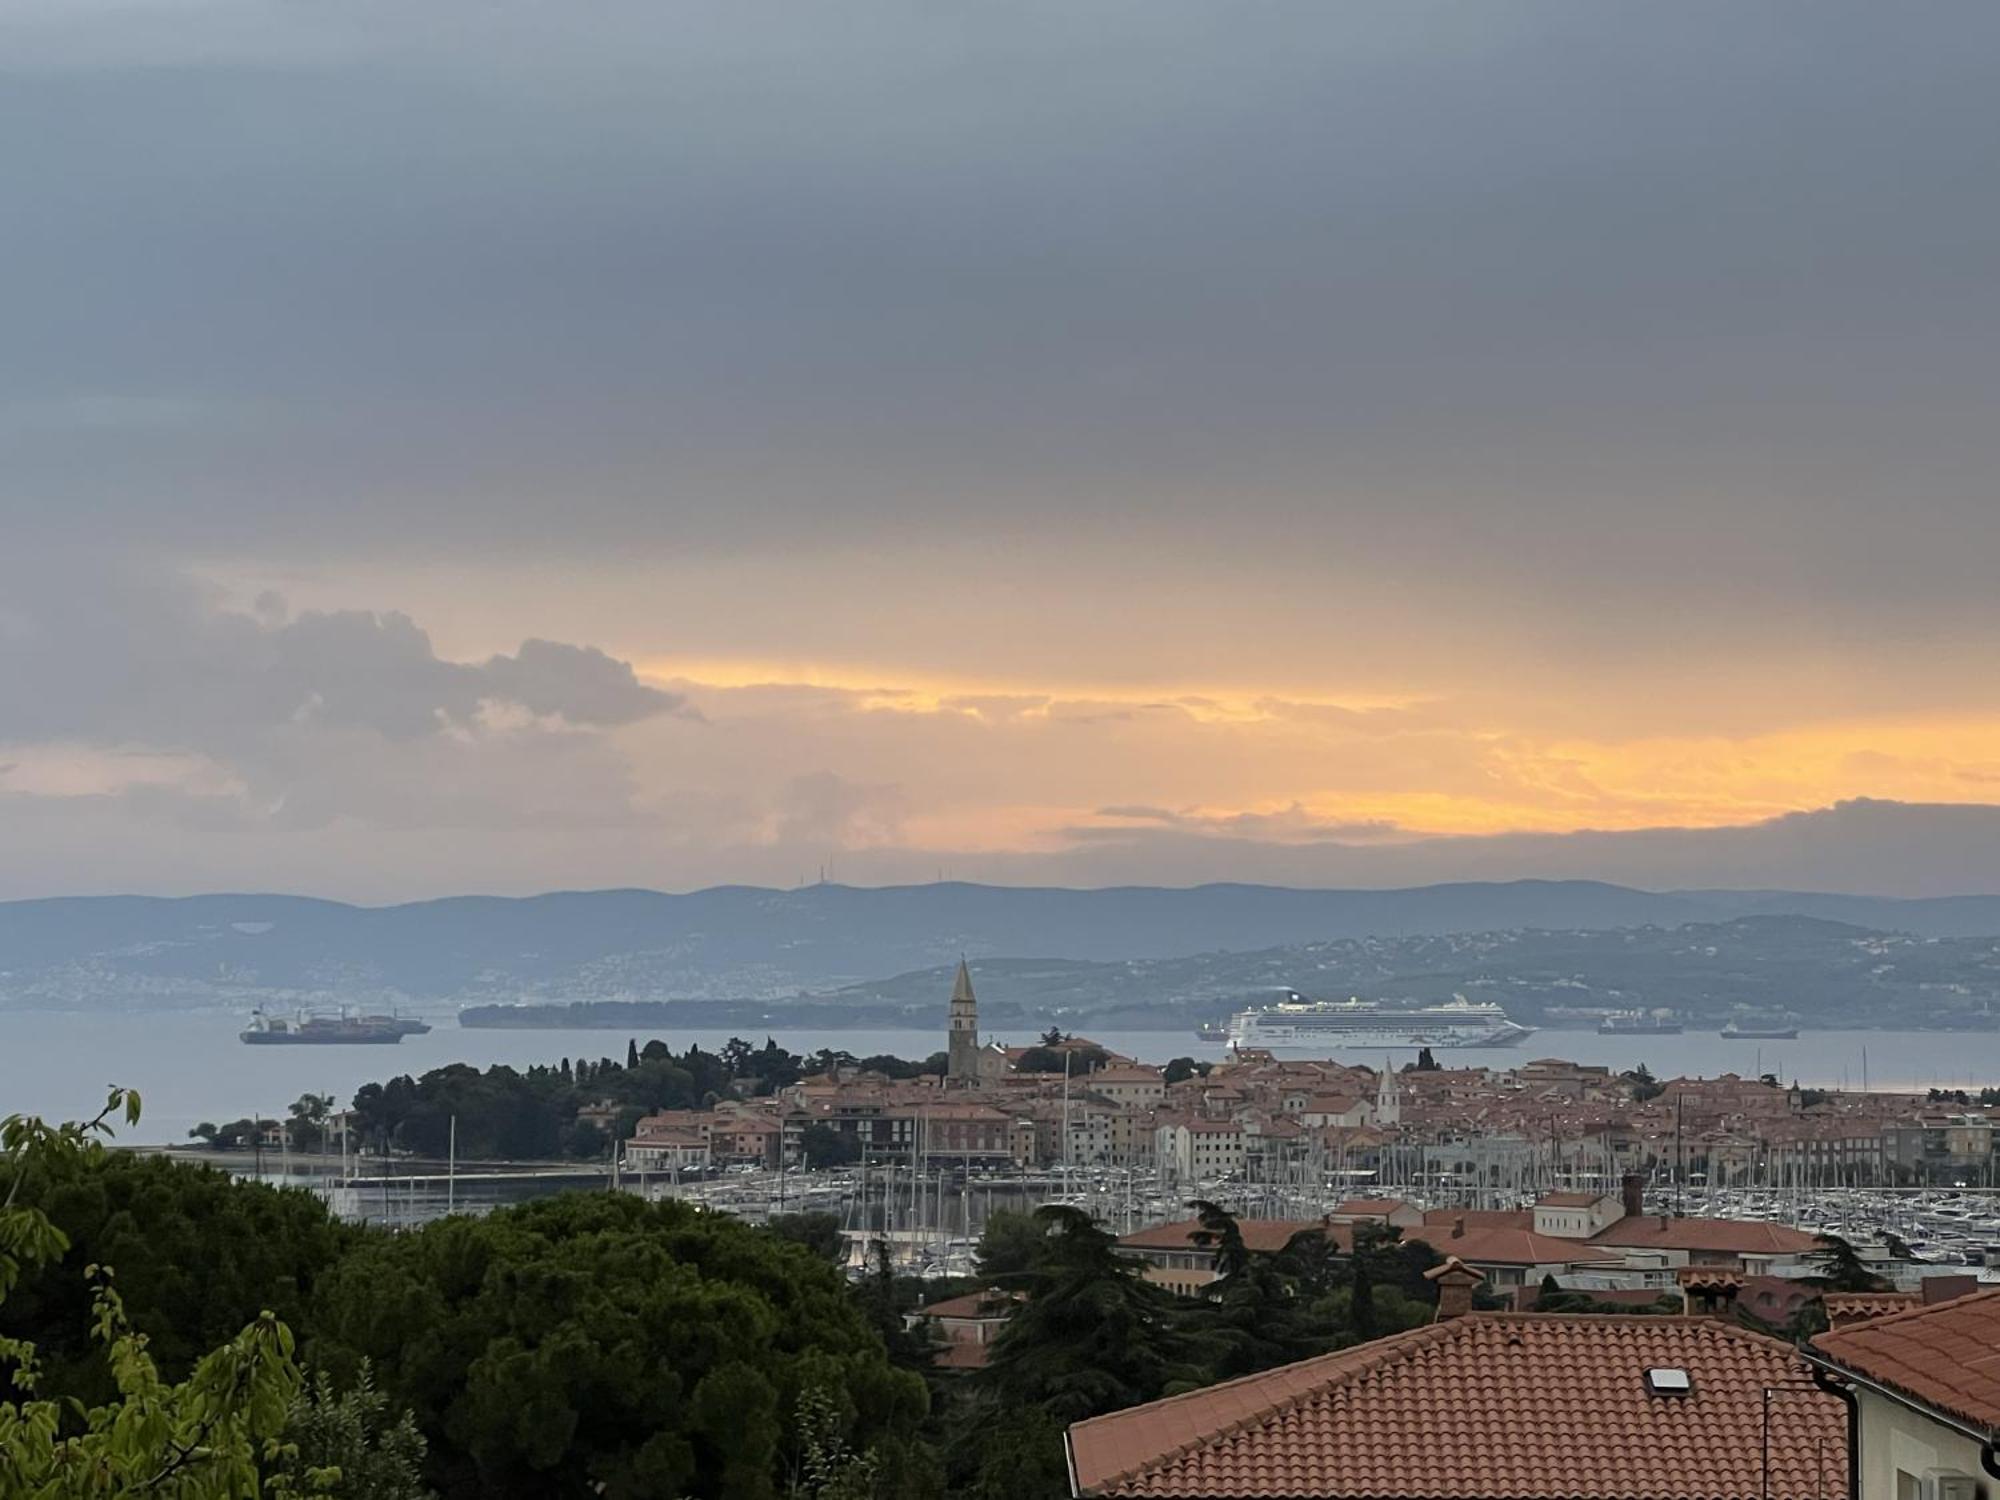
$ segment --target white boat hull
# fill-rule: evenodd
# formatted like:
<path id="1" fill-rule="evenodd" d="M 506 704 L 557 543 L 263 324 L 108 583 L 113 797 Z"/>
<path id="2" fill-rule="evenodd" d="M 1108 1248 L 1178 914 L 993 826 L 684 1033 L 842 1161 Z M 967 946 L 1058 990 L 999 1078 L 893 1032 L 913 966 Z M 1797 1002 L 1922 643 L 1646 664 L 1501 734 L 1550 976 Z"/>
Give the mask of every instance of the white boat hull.
<path id="1" fill-rule="evenodd" d="M 1236 1049 L 1325 1056 L 1337 1051 L 1485 1048 L 1511 1047 L 1534 1030 L 1512 1022 L 1497 1005 L 1487 1002 L 1472 1004 L 1460 998 L 1451 1003 L 1417 1008 L 1398 1008 L 1367 1001 L 1309 1002 L 1295 996 L 1284 1004 L 1241 1011 L 1230 1019 L 1228 1041 Z"/>

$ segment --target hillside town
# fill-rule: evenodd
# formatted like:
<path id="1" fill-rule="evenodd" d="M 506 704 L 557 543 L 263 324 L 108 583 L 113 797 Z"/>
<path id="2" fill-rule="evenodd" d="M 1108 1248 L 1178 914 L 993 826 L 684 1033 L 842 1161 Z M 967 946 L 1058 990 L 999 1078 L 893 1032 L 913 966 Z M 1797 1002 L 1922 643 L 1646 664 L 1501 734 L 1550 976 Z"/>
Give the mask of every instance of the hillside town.
<path id="1" fill-rule="evenodd" d="M 2000 1108 L 1972 1100 L 1800 1088 L 1771 1077 L 1662 1078 L 1543 1057 L 1504 1067 L 1448 1068 L 1427 1056 L 1401 1069 L 1242 1051 L 1222 1063 L 1141 1063 L 1081 1037 L 1052 1034 L 1025 1048 L 980 1039 L 971 973 L 961 965 L 951 996 L 944 1073 L 901 1078 L 839 1065 L 763 1097 L 718 1099 L 710 1108 L 659 1112 L 640 1119 L 623 1148 L 629 1172 L 693 1178 L 726 1170 L 834 1167 L 990 1181 L 1032 1173 L 1168 1254 L 1178 1207 L 1193 1196 L 1219 1197 L 1254 1218 L 1343 1225 L 1377 1219 L 1486 1271 L 1496 1285 L 1515 1286 L 1552 1274 L 1632 1289 L 1668 1286 L 1680 1266 L 1723 1263 L 1746 1273 L 1793 1270 L 1828 1230 L 1862 1241 L 1864 1255 L 1928 1272 L 1984 1263 L 1985 1237 L 2000 1229 L 1962 1190 L 1994 1186 Z"/>

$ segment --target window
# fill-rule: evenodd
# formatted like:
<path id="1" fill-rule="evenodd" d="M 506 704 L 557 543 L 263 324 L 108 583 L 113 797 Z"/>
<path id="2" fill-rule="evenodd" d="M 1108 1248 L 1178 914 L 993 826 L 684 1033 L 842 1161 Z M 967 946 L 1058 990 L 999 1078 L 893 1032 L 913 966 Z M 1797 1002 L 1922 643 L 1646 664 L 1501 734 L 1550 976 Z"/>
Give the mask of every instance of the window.
<path id="1" fill-rule="evenodd" d="M 1898 1469 L 1895 1478 L 1896 1500 L 1922 1500 L 1923 1485 L 1920 1477 Z"/>

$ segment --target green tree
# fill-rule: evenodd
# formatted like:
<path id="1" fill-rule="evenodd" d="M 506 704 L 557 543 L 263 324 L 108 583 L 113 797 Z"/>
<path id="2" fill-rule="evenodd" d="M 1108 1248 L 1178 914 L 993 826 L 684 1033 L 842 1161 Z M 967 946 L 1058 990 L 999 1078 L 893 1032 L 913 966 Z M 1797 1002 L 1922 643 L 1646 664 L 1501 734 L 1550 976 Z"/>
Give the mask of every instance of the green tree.
<path id="1" fill-rule="evenodd" d="M 839 1265 L 845 1260 L 846 1244 L 842 1230 L 842 1219 L 838 1214 L 805 1212 L 772 1216 L 766 1221 L 765 1228 L 782 1240 L 803 1246 L 816 1257 L 830 1264 Z"/>
<path id="2" fill-rule="evenodd" d="M 1812 1255 L 1816 1268 L 1815 1274 L 1808 1279 L 1814 1284 L 1831 1291 L 1856 1292 L 1888 1290 L 1888 1284 L 1867 1269 L 1850 1243 L 1839 1235 L 1821 1234 L 1815 1237 L 1821 1248 Z"/>
<path id="3" fill-rule="evenodd" d="M 289 1118 L 286 1124 L 287 1139 L 295 1150 L 319 1150 L 325 1147 L 327 1122 L 334 1101 L 332 1095 L 303 1093 L 289 1108 Z"/>
<path id="4" fill-rule="evenodd" d="M 996 1209 L 988 1214 L 975 1249 L 975 1268 L 977 1276 L 988 1285 L 1025 1286 L 1039 1270 L 1048 1246 L 1049 1226 L 1030 1210 Z"/>
<path id="5" fill-rule="evenodd" d="M 1065 1423 L 1150 1400 L 1172 1389 L 1205 1384 L 1205 1375 L 1174 1317 L 1170 1293 L 1140 1278 L 1136 1264 L 1115 1254 L 1115 1239 L 1076 1209 L 1051 1205 L 1036 1211 L 1047 1230 L 1048 1245 L 1027 1301 L 996 1338 L 988 1364 L 972 1377 L 977 1386 L 1011 1407 L 1036 1406 Z"/>
<path id="6" fill-rule="evenodd" d="M 66 1262 L 25 1269 L 7 1304 L 10 1329 L 39 1345 L 43 1392 L 101 1403 L 116 1394 L 93 1314 L 94 1292 L 75 1266 L 115 1266 L 117 1291 L 124 1315 L 167 1380 L 183 1380 L 203 1356 L 267 1311 L 294 1328 L 301 1327 L 311 1289 L 359 1234 L 333 1220 L 313 1194 L 236 1179 L 220 1170 L 125 1152 L 43 1154 L 14 1165 L 17 1201 L 35 1203 L 70 1247 Z"/>
<path id="7" fill-rule="evenodd" d="M 116 1393 L 102 1404 L 65 1403 L 40 1395 L 41 1363 L 33 1340 L 0 1330 L 0 1365 L 12 1366 L 12 1394 L 0 1401 L 0 1494 L 50 1500 L 146 1494 L 173 1500 L 228 1500 L 257 1493 L 259 1455 L 279 1452 L 286 1411 L 299 1383 L 289 1330 L 268 1312 L 199 1360 L 179 1384 L 166 1379 L 126 1315 L 109 1267 L 90 1265 L 79 1273 L 91 1289 L 92 1330 Z M 113 1089 L 103 1110 L 93 1120 L 51 1127 L 32 1117 L 13 1115 L 0 1122 L 0 1175 L 8 1185 L 0 1204 L 0 1326 L 12 1324 L 6 1300 L 26 1270 L 60 1262 L 70 1248 L 68 1239 L 26 1186 L 31 1173 L 84 1173 L 101 1163 L 115 1114 L 134 1124 L 141 1114 L 138 1095 Z"/>
<path id="8" fill-rule="evenodd" d="M 268 1466 L 267 1477 L 283 1489 L 326 1496 L 326 1500 L 434 1500 L 420 1473 L 427 1445 L 408 1411 L 390 1421 L 388 1399 L 375 1389 L 369 1367 L 363 1361 L 352 1388 L 340 1392 L 328 1372 L 320 1371 L 293 1399 L 285 1427 L 286 1451 Z"/>
<path id="9" fill-rule="evenodd" d="M 370 1237 L 325 1278 L 315 1295 L 313 1352 L 337 1376 L 351 1379 L 363 1357 L 372 1360 L 383 1394 L 411 1409 L 431 1445 L 428 1476 L 446 1495 L 518 1500 L 606 1495 L 616 1500 L 697 1494 L 773 1497 L 800 1456 L 790 1420 L 802 1390 L 814 1384 L 838 1395 L 844 1439 L 856 1452 L 891 1451 L 911 1436 L 927 1405 L 922 1378 L 891 1367 L 882 1345 L 835 1269 L 802 1247 L 723 1215 L 705 1214 L 679 1202 L 648 1204 L 624 1195 L 572 1194 L 472 1218 L 447 1218 L 408 1235 Z"/>
<path id="10" fill-rule="evenodd" d="M 799 1500 L 873 1500 L 877 1484 L 880 1455 L 856 1452 L 848 1446 L 838 1405 L 823 1387 L 811 1384 L 800 1391 L 793 1419 L 799 1448 L 796 1474 L 788 1493 Z"/>
<path id="11" fill-rule="evenodd" d="M 1110 1056 L 1099 1046 L 1055 1047 L 1041 1045 L 1026 1049 L 1016 1061 L 1015 1072 L 1029 1074 L 1061 1074 L 1065 1072 L 1080 1078 L 1107 1065 Z"/>
<path id="12" fill-rule="evenodd" d="M 1191 1236 L 1196 1244 L 1212 1248 L 1217 1279 L 1202 1300 L 1181 1312 L 1179 1320 L 1194 1338 L 1190 1353 L 1201 1362 L 1210 1380 L 1230 1379 L 1317 1352 L 1327 1346 L 1321 1330 L 1312 1327 L 1290 1271 L 1296 1262 L 1283 1255 L 1251 1254 L 1233 1215 L 1215 1203 L 1199 1200 L 1189 1205 L 1197 1211 L 1198 1227 Z"/>

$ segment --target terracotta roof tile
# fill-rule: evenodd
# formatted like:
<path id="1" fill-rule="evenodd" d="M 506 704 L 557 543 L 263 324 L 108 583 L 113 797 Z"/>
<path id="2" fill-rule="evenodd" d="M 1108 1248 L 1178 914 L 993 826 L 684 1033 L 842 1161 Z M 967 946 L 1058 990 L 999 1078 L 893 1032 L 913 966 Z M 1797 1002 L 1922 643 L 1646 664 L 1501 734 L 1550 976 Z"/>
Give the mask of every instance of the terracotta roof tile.
<path id="1" fill-rule="evenodd" d="M 1818 1336 L 1811 1346 L 1831 1362 L 1862 1377 L 1904 1393 L 1940 1411 L 1988 1430 L 2000 1431 L 2000 1289 L 1881 1317 Z"/>
<path id="2" fill-rule="evenodd" d="M 1833 1292 L 1825 1292 L 1821 1300 L 1828 1320 L 1836 1330 L 1861 1322 L 1911 1310 L 1921 1305 L 1918 1292 Z"/>
<path id="3" fill-rule="evenodd" d="M 1468 1227 L 1463 1234 L 1454 1234 L 1450 1226 L 1428 1225 L 1404 1231 L 1405 1240 L 1422 1240 L 1441 1255 L 1455 1255 L 1469 1264 L 1515 1266 L 1601 1264 L 1618 1261 L 1619 1256 L 1595 1241 L 1542 1235 L 1524 1227 Z"/>
<path id="4" fill-rule="evenodd" d="M 1444 1208 L 1424 1210 L 1423 1219 L 1425 1226 L 1443 1226 L 1448 1230 L 1456 1221 L 1463 1220 L 1468 1228 L 1495 1228 L 1502 1227 L 1532 1229 L 1534 1217 L 1531 1209 L 1505 1210 L 1489 1210 Z"/>
<path id="5" fill-rule="evenodd" d="M 1019 1302 L 1026 1300 L 1026 1293 L 989 1288 L 934 1302 L 918 1308 L 917 1312 L 924 1317 L 969 1319 L 986 1318 L 1004 1318 L 1012 1313 Z"/>
<path id="6" fill-rule="evenodd" d="M 1799 1500 L 1840 1491 L 1846 1480 L 1846 1411 L 1839 1399 L 1819 1392 L 1792 1346 L 1710 1320 L 1649 1317 L 1474 1314 L 1211 1388 L 1076 1424 L 1069 1435 L 1078 1495 L 1246 1500 L 1464 1500 L 1500 1496 L 1513 1500 L 1747 1500 L 1762 1493 L 1761 1443 L 1764 1387 L 1799 1393 L 1771 1404 L 1771 1500 Z M 1693 1380 L 1687 1395 L 1654 1395 L 1644 1373 L 1655 1366 L 1685 1369 Z"/>
<path id="7" fill-rule="evenodd" d="M 1738 1254 L 1803 1254 L 1823 1249 L 1815 1235 L 1788 1226 L 1761 1221 L 1696 1218 L 1665 1218 L 1653 1215 L 1622 1218 L 1592 1237 L 1592 1243 L 1629 1248 L 1673 1249 Z"/>

